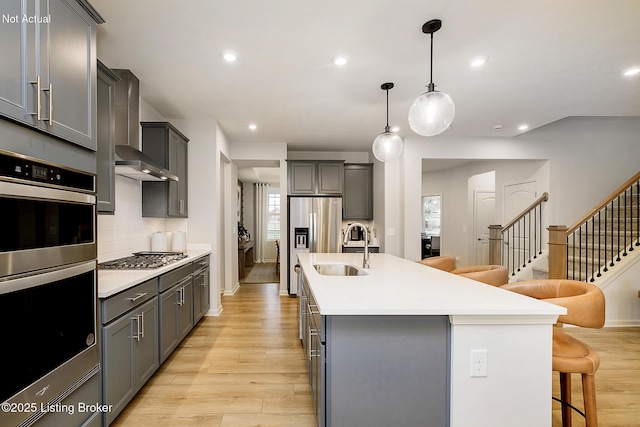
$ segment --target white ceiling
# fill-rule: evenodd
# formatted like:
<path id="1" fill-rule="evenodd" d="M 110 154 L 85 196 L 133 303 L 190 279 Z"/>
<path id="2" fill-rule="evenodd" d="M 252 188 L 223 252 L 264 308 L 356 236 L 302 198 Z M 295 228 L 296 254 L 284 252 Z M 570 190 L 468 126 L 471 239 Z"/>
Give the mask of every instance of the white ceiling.
<path id="1" fill-rule="evenodd" d="M 430 19 L 442 18 L 443 28 L 434 35 L 434 84 L 451 95 L 456 105 L 456 118 L 446 135 L 511 137 L 518 134 L 517 125 L 528 122 L 530 130 L 568 116 L 640 116 L 640 76 L 622 77 L 623 70 L 640 64 L 640 3 L 636 0 L 335 0 L 312 1 L 296 0 L 89 0 L 107 22 L 98 29 L 98 58 L 112 68 L 130 68 L 141 80 L 141 97 L 166 118 L 216 119 L 231 142 L 285 142 L 290 150 L 367 151 L 375 137 L 385 126 L 385 95 L 379 85 L 393 81 L 396 87 L 390 91 L 390 124 L 400 126 L 399 134 L 407 139 L 417 137 L 408 127 L 407 114 L 410 105 L 429 83 L 429 36 L 422 33 L 421 26 Z M 220 54 L 228 48 L 239 53 L 236 63 L 223 62 Z M 469 62 L 480 54 L 490 58 L 483 68 L 471 68 Z M 332 56 L 344 53 L 350 61 L 342 68 L 331 64 Z M 249 131 L 248 123 L 257 123 L 257 131 Z M 503 125 L 503 131 L 493 131 L 493 125 Z"/>

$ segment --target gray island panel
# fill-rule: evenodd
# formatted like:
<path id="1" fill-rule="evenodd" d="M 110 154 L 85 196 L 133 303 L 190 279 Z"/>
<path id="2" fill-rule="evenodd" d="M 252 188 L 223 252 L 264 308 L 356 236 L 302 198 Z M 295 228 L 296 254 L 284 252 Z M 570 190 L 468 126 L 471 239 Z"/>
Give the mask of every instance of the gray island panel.
<path id="1" fill-rule="evenodd" d="M 447 316 L 327 316 L 326 368 L 326 426 L 449 426 L 449 420 L 449 321 Z"/>

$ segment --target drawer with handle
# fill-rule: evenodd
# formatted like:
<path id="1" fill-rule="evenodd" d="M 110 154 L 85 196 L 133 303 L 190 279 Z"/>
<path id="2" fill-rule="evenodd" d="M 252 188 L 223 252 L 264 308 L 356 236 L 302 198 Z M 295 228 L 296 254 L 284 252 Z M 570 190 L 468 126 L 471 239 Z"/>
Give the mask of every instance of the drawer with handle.
<path id="1" fill-rule="evenodd" d="M 157 296 L 157 277 L 149 280 L 101 301 L 101 320 L 102 324 L 108 323 L 122 314 L 132 309 Z"/>

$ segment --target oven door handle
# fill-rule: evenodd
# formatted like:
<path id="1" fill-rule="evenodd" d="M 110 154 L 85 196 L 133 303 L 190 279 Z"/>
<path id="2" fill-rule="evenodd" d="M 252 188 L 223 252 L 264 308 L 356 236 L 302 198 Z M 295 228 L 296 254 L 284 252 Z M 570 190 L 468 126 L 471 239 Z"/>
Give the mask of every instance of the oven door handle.
<path id="1" fill-rule="evenodd" d="M 90 261 L 80 264 L 59 268 L 38 274 L 33 274 L 3 281 L 0 281 L 0 294 L 3 294 L 34 287 L 70 278 L 87 272 L 96 270 L 96 261 Z"/>
<path id="2" fill-rule="evenodd" d="M 42 186 L 36 186 L 31 183 L 27 185 L 21 183 L 5 181 L 0 181 L 0 194 L 6 197 L 41 200 L 49 200 L 76 203 L 95 204 L 96 196 L 79 192 L 62 190 L 54 188 L 50 188 Z"/>

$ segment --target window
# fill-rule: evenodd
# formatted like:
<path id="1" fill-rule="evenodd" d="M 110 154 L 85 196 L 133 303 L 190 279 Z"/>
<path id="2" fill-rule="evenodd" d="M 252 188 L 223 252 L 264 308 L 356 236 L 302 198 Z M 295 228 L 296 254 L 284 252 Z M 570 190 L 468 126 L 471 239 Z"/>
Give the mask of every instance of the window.
<path id="1" fill-rule="evenodd" d="M 432 196 L 422 196 L 422 232 L 427 235 L 434 236 L 440 236 L 441 206 L 441 195 L 434 195 Z"/>
<path id="2" fill-rule="evenodd" d="M 268 192 L 267 211 L 268 218 L 267 233 L 267 240 L 280 240 L 280 190 L 277 188 L 270 188 Z"/>

